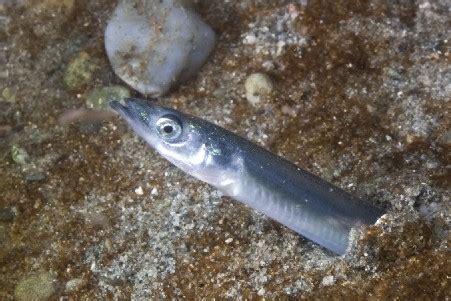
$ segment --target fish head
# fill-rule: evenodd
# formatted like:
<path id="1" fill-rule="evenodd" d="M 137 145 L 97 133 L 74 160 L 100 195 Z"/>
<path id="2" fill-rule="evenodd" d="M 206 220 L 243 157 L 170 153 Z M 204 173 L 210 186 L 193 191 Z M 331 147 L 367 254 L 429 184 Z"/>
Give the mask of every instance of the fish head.
<path id="1" fill-rule="evenodd" d="M 230 159 L 230 146 L 221 144 L 223 129 L 206 121 L 170 108 L 159 106 L 151 102 L 132 98 L 125 98 L 126 106 L 117 101 L 110 102 L 110 106 L 122 116 L 137 134 L 141 137 L 153 148 L 161 155 L 172 163 L 186 172 L 204 181 L 211 183 L 217 179 L 217 170 L 224 170 L 223 167 Z"/>

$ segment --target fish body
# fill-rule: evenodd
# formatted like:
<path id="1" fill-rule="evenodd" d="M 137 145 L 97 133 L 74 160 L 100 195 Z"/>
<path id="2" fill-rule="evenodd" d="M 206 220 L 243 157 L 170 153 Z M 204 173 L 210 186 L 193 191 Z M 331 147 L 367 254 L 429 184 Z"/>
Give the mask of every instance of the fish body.
<path id="1" fill-rule="evenodd" d="M 239 136 L 223 128 L 199 118 L 168 108 L 163 107 L 138 99 L 126 99 L 126 107 L 113 100 L 110 104 L 148 144 L 169 161 L 187 173 L 215 187 L 227 195 L 255 209 L 318 244 L 340 255 L 346 252 L 349 242 L 349 235 L 352 228 L 365 224 L 373 224 L 383 214 L 381 210 L 353 196 L 341 189 L 286 160 Z"/>

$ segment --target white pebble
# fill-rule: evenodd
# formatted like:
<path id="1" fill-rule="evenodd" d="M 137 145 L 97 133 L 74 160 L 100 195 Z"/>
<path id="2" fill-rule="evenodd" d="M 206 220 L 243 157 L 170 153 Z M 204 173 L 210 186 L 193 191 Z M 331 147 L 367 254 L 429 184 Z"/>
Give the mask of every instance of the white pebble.
<path id="1" fill-rule="evenodd" d="M 227 244 L 231 244 L 229 243 L 233 242 L 233 238 L 229 238 L 225 240 L 226 245 Z"/>
<path id="2" fill-rule="evenodd" d="M 151 191 L 151 195 L 156 195 L 154 196 L 158 195 L 158 189 L 154 187 Z"/>
<path id="3" fill-rule="evenodd" d="M 69 280 L 66 284 L 65 288 L 66 292 L 72 292 L 76 291 L 80 289 L 86 284 L 84 280 L 82 279 L 77 278 L 75 279 Z"/>
<path id="4" fill-rule="evenodd" d="M 206 60 L 215 45 L 215 35 L 213 31 L 200 17 L 193 9 L 184 6 L 185 1 L 179 0 L 121 0 L 108 23 L 105 33 L 105 46 L 108 57 L 115 73 L 130 86 L 142 93 L 154 97 L 163 96 L 176 84 L 184 81 L 196 73 Z"/>
<path id="5" fill-rule="evenodd" d="M 273 88 L 273 84 L 270 78 L 266 74 L 260 73 L 254 73 L 249 76 L 246 80 L 245 84 L 246 96 L 247 100 L 253 105 L 256 105 L 260 102 L 262 98 L 268 95 L 272 92 Z"/>
<path id="6" fill-rule="evenodd" d="M 135 190 L 134 190 L 137 195 L 143 195 L 144 193 L 143 189 L 140 185 L 139 187 L 135 188 Z"/>
<path id="7" fill-rule="evenodd" d="M 325 286 L 328 286 L 334 284 L 335 282 L 334 276 L 332 275 L 327 275 L 329 276 L 325 276 L 322 280 L 322 284 Z"/>

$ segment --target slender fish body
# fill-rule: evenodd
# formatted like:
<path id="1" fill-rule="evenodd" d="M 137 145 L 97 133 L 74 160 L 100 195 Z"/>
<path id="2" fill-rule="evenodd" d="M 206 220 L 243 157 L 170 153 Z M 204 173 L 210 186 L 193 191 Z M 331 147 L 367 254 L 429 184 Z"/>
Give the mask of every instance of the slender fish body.
<path id="1" fill-rule="evenodd" d="M 214 186 L 227 195 L 259 211 L 309 239 L 340 255 L 345 253 L 349 242 L 349 235 L 352 228 L 365 224 L 373 224 L 383 214 L 381 210 L 352 196 L 339 188 L 304 170 L 284 159 L 233 133 L 206 121 L 180 112 L 176 110 L 159 106 L 137 99 L 127 98 L 125 107 L 116 101 L 112 101 L 111 105 L 147 143 L 164 157 L 187 173 Z"/>

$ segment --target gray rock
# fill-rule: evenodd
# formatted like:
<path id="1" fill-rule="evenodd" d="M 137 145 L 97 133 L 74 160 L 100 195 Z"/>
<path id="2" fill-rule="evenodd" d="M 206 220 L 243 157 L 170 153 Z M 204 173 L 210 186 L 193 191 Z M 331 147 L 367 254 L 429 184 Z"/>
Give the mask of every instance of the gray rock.
<path id="1" fill-rule="evenodd" d="M 31 171 L 25 175 L 25 180 L 28 182 L 33 182 L 42 181 L 46 179 L 46 175 L 44 172 L 40 171 L 33 171 L 33 170 Z"/>
<path id="2" fill-rule="evenodd" d="M 451 130 L 446 131 L 443 135 L 442 134 L 441 141 L 445 144 L 450 145 L 451 143 Z"/>
<path id="3" fill-rule="evenodd" d="M 74 292 L 80 290 L 82 287 L 86 285 L 86 280 L 81 278 L 74 278 L 76 279 L 72 279 L 67 282 L 65 288 L 66 292 Z"/>
<path id="4" fill-rule="evenodd" d="M 19 165 L 27 165 L 30 160 L 30 158 L 26 150 L 23 148 L 17 145 L 13 145 L 11 149 L 11 154 L 13 161 Z"/>
<path id="5" fill-rule="evenodd" d="M 184 81 L 196 73 L 206 60 L 215 45 L 215 34 L 209 26 L 201 20 L 200 16 L 187 6 L 184 1 L 176 0 L 165 0 L 161 1 L 149 0 L 120 1 L 107 26 L 105 34 L 105 44 L 107 55 L 116 74 L 133 88 L 144 94 L 155 97 L 164 95 L 176 84 Z"/>
<path id="6" fill-rule="evenodd" d="M 4 208 L 0 208 L 0 221 L 3 222 L 12 222 L 15 218 L 17 209 L 14 207 L 8 207 Z"/>

